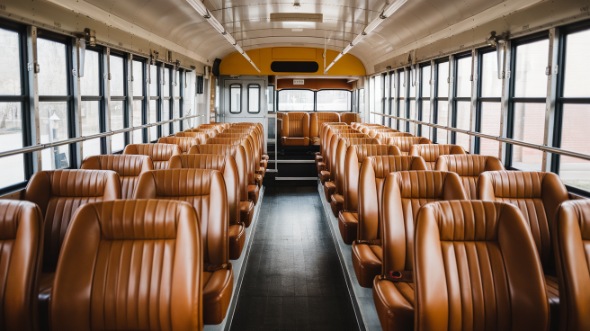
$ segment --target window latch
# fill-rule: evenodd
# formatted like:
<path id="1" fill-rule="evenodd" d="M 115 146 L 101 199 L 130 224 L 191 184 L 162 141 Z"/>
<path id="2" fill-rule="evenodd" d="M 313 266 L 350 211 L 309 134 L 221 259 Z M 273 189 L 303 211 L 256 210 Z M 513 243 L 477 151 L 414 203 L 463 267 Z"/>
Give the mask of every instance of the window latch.
<path id="1" fill-rule="evenodd" d="M 32 71 L 36 74 L 40 72 L 40 67 L 39 63 L 36 62 L 34 63 L 29 62 L 27 65 L 27 69 L 29 72 Z"/>

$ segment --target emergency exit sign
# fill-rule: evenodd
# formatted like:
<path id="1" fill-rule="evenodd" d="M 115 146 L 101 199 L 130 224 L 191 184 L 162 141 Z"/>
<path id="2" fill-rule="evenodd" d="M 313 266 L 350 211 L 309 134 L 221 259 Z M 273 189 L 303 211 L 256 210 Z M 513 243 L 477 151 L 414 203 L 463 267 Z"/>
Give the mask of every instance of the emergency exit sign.
<path id="1" fill-rule="evenodd" d="M 293 85 L 305 85 L 304 79 L 294 79 L 293 81 Z"/>

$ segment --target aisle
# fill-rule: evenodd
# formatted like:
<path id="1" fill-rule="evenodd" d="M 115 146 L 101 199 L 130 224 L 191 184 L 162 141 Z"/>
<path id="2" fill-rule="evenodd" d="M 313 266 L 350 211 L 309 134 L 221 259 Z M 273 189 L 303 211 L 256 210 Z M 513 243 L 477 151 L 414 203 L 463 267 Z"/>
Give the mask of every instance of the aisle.
<path id="1" fill-rule="evenodd" d="M 357 326 L 335 249 L 315 185 L 304 187 L 267 187 L 254 238 L 243 283 L 232 324 L 231 330 L 356 330 Z"/>

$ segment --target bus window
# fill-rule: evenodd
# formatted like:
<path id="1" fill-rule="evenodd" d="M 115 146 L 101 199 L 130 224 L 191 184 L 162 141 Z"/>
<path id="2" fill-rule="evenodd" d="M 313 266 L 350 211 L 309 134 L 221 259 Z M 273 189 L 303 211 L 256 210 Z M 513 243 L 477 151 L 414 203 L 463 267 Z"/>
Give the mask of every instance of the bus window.
<path id="1" fill-rule="evenodd" d="M 248 87 L 248 110 L 247 108 L 248 113 L 259 113 L 260 111 L 260 89 L 261 89 L 259 84 L 249 84 Z"/>
<path id="2" fill-rule="evenodd" d="M 123 57 L 111 55 L 110 58 L 110 70 L 111 78 L 110 85 L 111 101 L 110 108 L 111 114 L 110 131 L 119 130 L 124 128 L 124 119 L 126 94 L 124 80 L 125 60 Z M 125 145 L 125 133 L 115 135 L 111 136 L 111 152 L 117 152 L 122 151 Z"/>
<path id="3" fill-rule="evenodd" d="M 241 99 L 241 84 L 231 84 L 230 87 L 230 94 L 229 96 L 230 100 L 229 101 L 230 107 L 229 109 L 230 113 L 235 114 L 241 113 L 241 108 L 242 104 Z"/>
<path id="4" fill-rule="evenodd" d="M 351 111 L 351 92 L 346 90 L 321 90 L 317 92 L 317 111 Z"/>

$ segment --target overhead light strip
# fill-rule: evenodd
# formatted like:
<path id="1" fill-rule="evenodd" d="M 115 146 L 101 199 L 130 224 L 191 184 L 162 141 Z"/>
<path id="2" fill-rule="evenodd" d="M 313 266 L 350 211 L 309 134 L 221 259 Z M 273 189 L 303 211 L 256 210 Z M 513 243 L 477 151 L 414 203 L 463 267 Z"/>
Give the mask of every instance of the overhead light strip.
<path id="1" fill-rule="evenodd" d="M 201 16 L 218 32 L 248 61 L 257 72 L 261 72 L 259 68 L 255 64 L 246 53 L 237 43 L 234 37 L 230 33 L 226 31 L 223 25 L 214 17 L 200 0 L 186 0 L 197 13 Z"/>
<path id="2" fill-rule="evenodd" d="M 397 10 L 405 4 L 409 0 L 396 0 L 383 9 L 383 11 L 364 28 L 362 32 L 357 35 L 336 57 L 324 71 L 324 75 L 328 72 L 342 56 L 348 53 L 351 49 L 362 41 L 365 37 L 367 35 L 371 33 L 381 24 L 389 17 L 393 15 Z"/>

